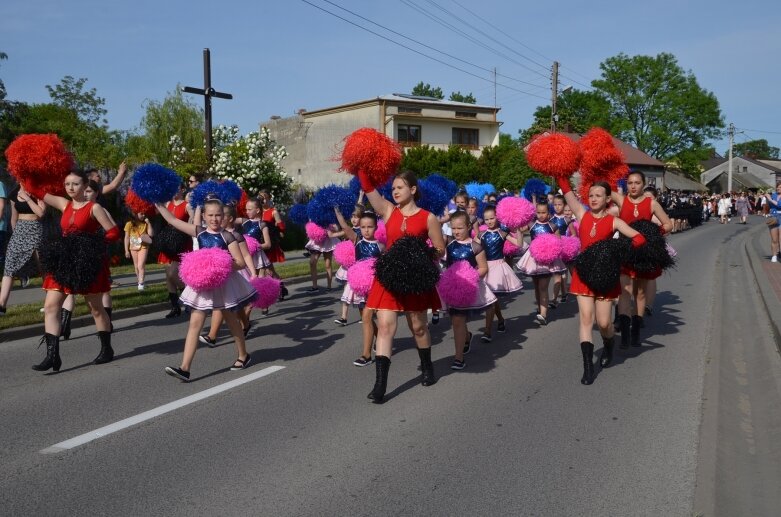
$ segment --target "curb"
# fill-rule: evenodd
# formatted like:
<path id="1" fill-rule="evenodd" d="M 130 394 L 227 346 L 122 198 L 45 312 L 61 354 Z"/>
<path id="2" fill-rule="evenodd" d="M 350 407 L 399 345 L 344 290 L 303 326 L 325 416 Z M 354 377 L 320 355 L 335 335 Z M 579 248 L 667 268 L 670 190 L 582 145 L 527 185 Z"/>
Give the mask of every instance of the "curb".
<path id="1" fill-rule="evenodd" d="M 762 229 L 750 231 L 744 242 L 744 251 L 748 259 L 748 263 L 755 280 L 762 303 L 768 318 L 776 345 L 777 350 L 781 355 L 781 314 L 777 311 L 771 310 L 771 307 L 776 307 L 778 297 L 772 289 L 768 280 L 762 268 L 762 260 L 756 248 L 756 239 L 754 234 L 760 234 Z"/>
<path id="2" fill-rule="evenodd" d="M 36 324 L 6 329 L 0 333 L 0 343 L 3 343 L 23 339 L 42 336 L 44 332 L 44 328 L 43 323 L 36 323 Z M 162 311 L 167 310 L 170 306 L 168 302 L 157 303 L 130 308 L 117 311 L 112 313 L 112 321 L 116 322 L 121 320 Z M 95 320 L 88 314 L 71 319 L 71 328 L 75 329 L 93 325 Z M 288 278 L 284 280 L 285 284 L 289 286 L 306 282 L 310 280 L 310 275 L 301 276 Z"/>

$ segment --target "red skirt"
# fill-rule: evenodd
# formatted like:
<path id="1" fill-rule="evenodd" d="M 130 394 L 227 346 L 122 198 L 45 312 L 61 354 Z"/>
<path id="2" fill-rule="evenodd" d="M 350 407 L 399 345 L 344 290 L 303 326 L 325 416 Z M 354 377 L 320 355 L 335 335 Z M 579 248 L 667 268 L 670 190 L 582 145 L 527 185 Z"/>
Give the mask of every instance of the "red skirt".
<path id="1" fill-rule="evenodd" d="M 67 294 L 99 294 L 111 291 L 110 273 L 108 263 L 106 260 L 97 277 L 93 282 L 86 290 L 75 292 L 59 284 L 51 274 L 46 274 L 43 282 L 42 289 L 47 290 L 59 291 Z"/>
<path id="2" fill-rule="evenodd" d="M 399 312 L 424 312 L 430 309 L 435 311 L 441 309 L 441 303 L 436 288 L 420 294 L 398 295 L 392 293 L 384 288 L 380 282 L 375 278 L 370 289 L 366 303 L 366 308 L 377 310 L 389 310 Z"/>
<path id="3" fill-rule="evenodd" d="M 284 253 L 281 248 L 282 247 L 278 246 L 273 246 L 268 250 L 264 250 L 269 261 L 273 263 L 285 262 L 285 258 Z"/>
<path id="4" fill-rule="evenodd" d="M 633 279 L 637 278 L 642 279 L 650 280 L 658 278 L 662 275 L 662 270 L 659 268 L 649 273 L 640 273 L 629 267 L 622 266 L 621 270 L 621 274 L 629 277 Z"/>
<path id="5" fill-rule="evenodd" d="M 603 294 L 597 295 L 580 279 L 576 268 L 572 268 L 572 272 L 570 284 L 570 294 L 593 297 L 597 299 L 607 299 L 609 300 L 616 299 L 620 296 L 621 290 L 620 282 L 617 282 L 615 286 L 608 292 Z"/>
<path id="6" fill-rule="evenodd" d="M 178 256 L 182 253 L 186 253 L 192 251 L 192 242 L 191 239 L 189 244 L 178 254 L 172 257 L 162 252 L 158 254 L 157 261 L 160 264 L 169 264 L 173 262 L 180 262 L 180 257 Z"/>

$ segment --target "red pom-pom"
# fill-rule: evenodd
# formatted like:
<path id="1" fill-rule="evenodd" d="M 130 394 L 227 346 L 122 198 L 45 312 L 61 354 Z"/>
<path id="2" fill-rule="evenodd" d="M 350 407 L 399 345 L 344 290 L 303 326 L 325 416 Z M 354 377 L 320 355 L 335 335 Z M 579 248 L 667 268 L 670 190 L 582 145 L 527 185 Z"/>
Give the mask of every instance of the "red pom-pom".
<path id="1" fill-rule="evenodd" d="M 263 277 L 253 278 L 250 282 L 253 287 L 257 292 L 257 296 L 252 302 L 252 306 L 257 308 L 266 309 L 276 302 L 278 300 L 281 290 L 281 280 L 268 276 Z"/>
<path id="2" fill-rule="evenodd" d="M 348 269 L 356 262 L 355 249 L 355 245 L 351 242 L 346 240 L 340 242 L 335 246 L 333 254 L 334 257 L 339 264 L 346 269 Z"/>
<path id="3" fill-rule="evenodd" d="M 475 301 L 478 294 L 479 274 L 477 270 L 470 265 L 468 261 L 464 260 L 460 260 L 451 265 L 443 272 L 437 285 L 437 290 L 443 302 L 450 307 L 470 307 Z"/>
<path id="4" fill-rule="evenodd" d="M 247 202 L 249 198 L 246 192 L 243 189 L 241 196 L 236 206 L 237 217 L 243 218 L 247 218 L 246 207 Z"/>
<path id="5" fill-rule="evenodd" d="M 155 214 L 155 207 L 154 205 L 143 200 L 131 189 L 129 189 L 125 198 L 125 204 L 133 214 L 143 213 L 148 216 Z"/>
<path id="6" fill-rule="evenodd" d="M 590 178 L 592 182 L 606 179 L 608 171 L 624 161 L 623 156 L 614 143 L 611 135 L 603 129 L 596 127 L 591 129 L 580 139 L 579 144 L 582 154 L 580 169 L 581 175 Z"/>
<path id="7" fill-rule="evenodd" d="M 383 185 L 389 178 L 395 174 L 401 162 L 402 154 L 401 149 L 397 142 L 384 134 L 370 128 L 362 128 L 355 131 L 346 137 L 341 156 L 341 169 L 355 175 L 360 169 L 366 173 L 374 186 Z"/>
<path id="8" fill-rule="evenodd" d="M 18 137 L 9 145 L 5 152 L 9 172 L 30 192 L 53 192 L 62 190 L 62 183 L 74 165 L 73 158 L 57 135 L 53 134 L 26 134 Z"/>
<path id="9" fill-rule="evenodd" d="M 526 155 L 527 161 L 532 168 L 541 173 L 556 178 L 568 178 L 580 167 L 581 151 L 577 144 L 567 136 L 560 133 L 553 133 L 548 135 L 541 136 L 533 140 L 529 146 Z"/>
<path id="10" fill-rule="evenodd" d="M 630 171 L 629 166 L 625 163 L 622 162 L 617 164 L 613 167 L 606 171 L 606 175 L 605 180 L 610 184 L 612 191 L 617 191 L 618 187 L 618 181 L 625 178 L 629 175 Z"/>

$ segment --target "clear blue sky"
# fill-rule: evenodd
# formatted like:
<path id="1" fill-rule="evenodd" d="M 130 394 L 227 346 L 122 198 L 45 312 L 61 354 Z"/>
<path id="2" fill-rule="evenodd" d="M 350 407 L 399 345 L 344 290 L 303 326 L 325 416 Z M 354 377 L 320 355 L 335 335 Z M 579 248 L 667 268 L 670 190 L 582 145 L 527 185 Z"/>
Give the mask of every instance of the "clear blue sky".
<path id="1" fill-rule="evenodd" d="M 494 104 L 493 84 L 413 53 L 321 11 L 300 0 L 211 2 L 171 0 L 102 1 L 4 0 L 0 22 L 0 49 L 10 57 L 0 68 L 10 99 L 32 102 L 47 102 L 46 84 L 56 84 L 64 76 L 85 77 L 105 100 L 112 129 L 130 129 L 138 126 L 146 99 L 161 99 L 178 84 L 202 86 L 202 48 L 211 47 L 214 88 L 234 94 L 234 101 L 214 100 L 214 123 L 237 124 L 248 133 L 272 115 L 290 116 L 299 108 L 315 109 L 396 92 L 407 92 L 420 80 L 450 91 L 472 92 L 481 104 Z M 552 59 L 562 63 L 561 85 L 581 88 L 599 75 L 599 62 L 618 53 L 641 54 L 674 53 L 682 67 L 693 72 L 701 86 L 717 94 L 726 121 L 748 130 L 736 137 L 738 142 L 761 137 L 781 148 L 781 112 L 779 105 L 781 38 L 781 8 L 776 0 L 711 1 L 589 2 L 566 0 L 555 2 L 436 0 L 331 0 L 341 6 L 411 38 L 502 75 L 496 96 L 504 131 L 517 137 L 517 130 L 528 127 L 535 107 L 550 102 L 549 70 Z M 407 45 L 489 80 L 491 74 L 405 40 Z M 308 1 L 400 41 L 404 39 L 352 16 L 324 0 Z M 443 10 L 447 10 L 496 39 L 500 44 L 462 24 Z M 413 6 L 431 13 L 436 19 L 467 33 L 473 41 L 445 27 Z M 715 143 L 719 153 L 726 149 L 726 140 Z M 477 13 L 486 23 L 464 9 Z"/>

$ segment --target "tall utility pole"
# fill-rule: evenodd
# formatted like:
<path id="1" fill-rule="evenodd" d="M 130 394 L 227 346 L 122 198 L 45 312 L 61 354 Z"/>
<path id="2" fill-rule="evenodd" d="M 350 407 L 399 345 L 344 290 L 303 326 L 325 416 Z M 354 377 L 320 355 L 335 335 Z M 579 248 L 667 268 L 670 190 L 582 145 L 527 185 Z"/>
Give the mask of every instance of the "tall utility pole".
<path id="1" fill-rule="evenodd" d="M 556 61 L 554 61 L 552 71 L 552 100 L 551 123 L 551 131 L 554 132 L 556 131 L 557 118 L 557 106 L 558 84 L 558 73 L 559 63 Z"/>
<path id="2" fill-rule="evenodd" d="M 215 91 L 211 84 L 210 57 L 210 49 L 206 47 L 203 51 L 204 83 L 204 88 L 186 87 L 181 88 L 183 92 L 195 94 L 204 96 L 205 102 L 205 127 L 204 131 L 206 150 L 207 163 L 211 166 L 212 158 L 212 119 L 211 98 L 214 97 L 224 99 L 233 99 L 231 94 Z"/>
<path id="3" fill-rule="evenodd" d="M 493 70 L 494 88 L 494 105 L 495 109 L 497 105 L 496 95 L 497 87 L 497 71 L 495 66 Z"/>
<path id="4" fill-rule="evenodd" d="M 733 166 L 733 147 L 735 128 L 734 124 L 730 123 L 728 127 L 729 144 L 728 167 L 728 177 L 727 192 L 730 193 L 732 192 Z"/>

